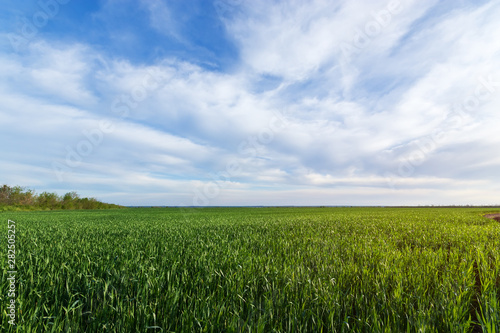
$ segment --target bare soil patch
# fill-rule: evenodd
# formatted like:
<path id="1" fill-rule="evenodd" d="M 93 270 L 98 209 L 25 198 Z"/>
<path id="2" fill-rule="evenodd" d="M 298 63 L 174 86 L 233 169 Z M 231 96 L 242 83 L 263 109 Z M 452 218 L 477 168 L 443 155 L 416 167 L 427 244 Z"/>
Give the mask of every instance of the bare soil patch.
<path id="1" fill-rule="evenodd" d="M 488 214 L 484 216 L 484 217 L 493 219 L 500 222 L 500 213 L 496 214 Z"/>

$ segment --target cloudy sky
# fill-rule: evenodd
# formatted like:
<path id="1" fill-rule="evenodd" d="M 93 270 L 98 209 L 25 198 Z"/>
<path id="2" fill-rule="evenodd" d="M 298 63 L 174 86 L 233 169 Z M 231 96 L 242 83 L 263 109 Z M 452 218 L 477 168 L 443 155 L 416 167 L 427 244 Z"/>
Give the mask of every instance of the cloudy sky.
<path id="1" fill-rule="evenodd" d="M 500 204 L 500 37 L 500 1 L 455 0 L 292 0 L 288 1 L 240 0 L 52 0 L 30 1 L 3 0 L 0 13 L 0 183 L 26 186 L 39 191 L 53 191 L 63 194 L 71 190 L 109 202 L 127 205 L 357 205 Z"/>

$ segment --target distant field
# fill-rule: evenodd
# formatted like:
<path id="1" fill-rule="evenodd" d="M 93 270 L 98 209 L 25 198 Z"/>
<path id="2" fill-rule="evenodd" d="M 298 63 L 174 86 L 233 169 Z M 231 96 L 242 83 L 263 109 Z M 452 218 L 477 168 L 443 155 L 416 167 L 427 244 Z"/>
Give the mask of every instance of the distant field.
<path id="1" fill-rule="evenodd" d="M 17 328 L 19 332 L 235 332 L 243 331 L 260 332 L 491 332 L 500 332 L 500 223 L 481 215 L 500 212 L 490 209 L 328 208 L 214 208 L 183 210 L 176 208 L 133 208 L 117 210 L 90 211 L 1 212 L 3 254 L 0 260 L 3 269 L 1 301 L 2 307 L 1 332 L 13 331 L 6 314 L 8 282 L 6 237 L 8 219 L 15 221 Z"/>

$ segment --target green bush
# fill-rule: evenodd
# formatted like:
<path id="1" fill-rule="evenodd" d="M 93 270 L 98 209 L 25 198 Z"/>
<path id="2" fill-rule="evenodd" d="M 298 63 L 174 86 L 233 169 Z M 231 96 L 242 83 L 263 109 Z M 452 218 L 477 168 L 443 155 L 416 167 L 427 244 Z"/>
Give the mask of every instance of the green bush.
<path id="1" fill-rule="evenodd" d="M 111 204 L 103 203 L 94 198 L 80 198 L 78 194 L 74 191 L 66 193 L 65 195 L 61 197 L 55 193 L 43 192 L 37 195 L 34 190 L 29 189 L 19 186 L 11 187 L 7 185 L 3 185 L 0 189 L 0 211 L 36 210 L 74 209 L 103 209 L 118 208 L 122 206 Z"/>

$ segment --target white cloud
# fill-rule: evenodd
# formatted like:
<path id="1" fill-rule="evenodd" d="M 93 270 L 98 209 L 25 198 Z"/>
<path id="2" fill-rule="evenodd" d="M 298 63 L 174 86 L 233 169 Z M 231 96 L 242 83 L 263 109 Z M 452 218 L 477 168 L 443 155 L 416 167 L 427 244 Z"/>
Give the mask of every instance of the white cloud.
<path id="1" fill-rule="evenodd" d="M 92 69 L 89 65 L 89 57 L 91 56 L 85 47 L 78 45 L 69 47 L 57 48 L 52 47 L 44 43 L 35 43 L 30 45 L 31 54 L 37 58 L 26 58 L 24 73 L 28 76 L 23 79 L 39 93 L 43 92 L 47 96 L 53 96 L 62 99 L 63 102 L 89 105 L 95 101 L 95 96 L 88 90 L 86 80 Z"/>
<path id="2" fill-rule="evenodd" d="M 500 104 L 500 47 L 495 35 L 500 28 L 497 18 L 500 8 L 494 1 L 480 6 L 457 7 L 435 18 L 432 11 L 437 1 L 404 1 L 401 10 L 346 62 L 341 49 L 342 43 L 352 43 L 358 32 L 377 20 L 376 16 L 389 8 L 390 1 L 315 1 L 307 3 L 302 1 L 240 3 L 237 10 L 223 17 L 227 32 L 239 47 L 242 63 L 231 71 L 218 72 L 171 57 L 140 65 L 125 59 L 115 59 L 87 45 L 40 42 L 34 41 L 24 54 L 0 54 L 1 141 L 16 134 L 17 144 L 5 148 L 0 166 L 6 182 L 26 182 L 47 188 L 95 190 L 105 196 L 112 192 L 120 203 L 155 204 L 191 204 L 196 188 L 202 192 L 215 174 L 227 171 L 228 164 L 235 162 L 242 167 L 225 181 L 218 195 L 210 198 L 209 204 L 413 204 L 492 203 L 498 190 L 490 183 L 499 181 L 495 171 L 500 162 L 493 156 L 498 143 L 498 108 Z M 82 133 L 99 129 L 99 122 L 104 119 L 115 125 L 77 166 L 67 168 L 64 183 L 57 183 L 51 162 L 66 163 L 67 147 L 76 150 L 81 141 L 90 140 Z M 175 35 L 175 17 L 162 1 L 146 1 L 154 27 Z M 278 129 L 271 128 L 278 111 L 285 116 L 286 124 Z M 410 159 L 426 142 L 428 146 L 418 164 Z M 463 113 L 454 114 L 452 104 L 462 105 Z M 156 193 L 134 201 L 134 194 Z M 437 142 L 428 143 L 436 133 L 444 137 Z M 413 169 L 402 175 L 402 163 Z M 255 152 L 251 147 L 252 140 L 258 144 Z M 11 175 L 17 167 L 20 175 Z"/>
<path id="3" fill-rule="evenodd" d="M 179 32 L 178 23 L 175 19 L 174 15 L 168 6 L 167 3 L 160 0 L 142 0 L 142 5 L 146 7 L 149 13 L 150 17 L 150 22 L 153 28 L 163 34 L 168 35 L 180 40 L 183 39 Z"/>

